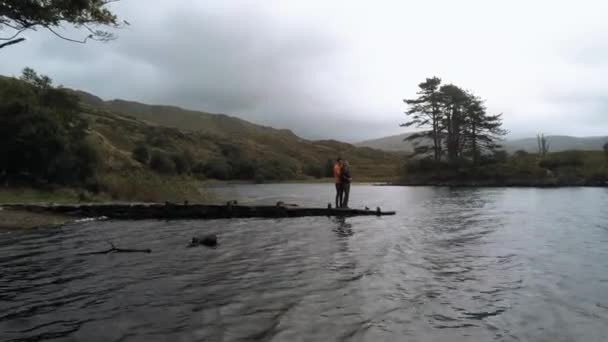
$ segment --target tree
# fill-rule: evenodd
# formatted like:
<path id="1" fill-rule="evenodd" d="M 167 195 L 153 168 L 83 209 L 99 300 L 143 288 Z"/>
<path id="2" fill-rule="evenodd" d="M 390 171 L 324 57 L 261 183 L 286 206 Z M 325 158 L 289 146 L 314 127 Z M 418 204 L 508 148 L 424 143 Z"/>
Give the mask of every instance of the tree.
<path id="1" fill-rule="evenodd" d="M 77 184 L 85 181 L 93 175 L 98 160 L 97 151 L 86 139 L 88 124 L 86 120 L 79 115 L 79 105 L 74 96 L 60 89 L 54 88 L 49 77 L 37 74 L 34 70 L 26 68 L 20 80 L 0 77 L 0 176 L 7 180 L 18 179 L 66 184 Z"/>
<path id="2" fill-rule="evenodd" d="M 606 157 L 608 160 L 608 142 L 606 142 L 603 146 L 603 149 Z"/>
<path id="3" fill-rule="evenodd" d="M 479 97 L 452 84 L 441 85 L 441 79 L 433 77 L 419 84 L 418 98 L 404 101 L 410 106 L 406 113 L 412 120 L 400 126 L 411 126 L 428 129 L 411 135 L 405 139 L 415 141 L 415 154 L 425 154 L 432 150 L 434 162 L 440 162 L 445 150 L 449 162 L 453 163 L 467 156 L 471 156 L 473 163 L 477 163 L 479 156 L 483 153 L 492 152 L 500 146 L 495 142 L 507 133 L 502 127 L 502 115 L 487 115 L 485 104 Z M 432 147 L 422 143 L 432 141 Z"/>
<path id="4" fill-rule="evenodd" d="M 415 99 L 405 99 L 403 100 L 410 108 L 404 113 L 412 118 L 407 122 L 400 125 L 403 127 L 415 126 L 417 128 L 431 128 L 429 130 L 409 135 L 405 140 L 413 141 L 415 145 L 419 144 L 420 140 L 427 138 L 431 138 L 433 144 L 432 147 L 434 159 L 437 161 L 441 158 L 441 136 L 440 132 L 441 114 L 440 109 L 441 95 L 438 91 L 442 79 L 435 77 L 431 77 L 417 86 L 421 89 L 417 93 L 418 97 Z M 429 149 L 426 145 L 417 146 L 417 152 L 424 153 Z"/>
<path id="5" fill-rule="evenodd" d="M 473 164 L 477 164 L 480 155 L 485 152 L 492 152 L 501 146 L 495 142 L 508 132 L 502 128 L 502 114 L 494 115 L 487 115 L 485 106 L 483 100 L 469 93 L 468 96 L 469 99 L 466 105 L 465 127 L 464 132 L 464 145 L 467 149 L 473 160 Z"/>
<path id="6" fill-rule="evenodd" d="M 20 79 L 25 82 L 35 87 L 40 90 L 44 90 L 50 88 L 52 84 L 52 79 L 45 75 L 38 75 L 36 71 L 31 68 L 27 67 L 23 69 Z"/>
<path id="7" fill-rule="evenodd" d="M 466 107 L 470 100 L 467 93 L 457 86 L 448 83 L 440 88 L 443 109 L 444 113 L 442 119 L 442 126 L 445 130 L 446 138 L 446 147 L 449 161 L 454 162 L 461 156 L 464 146 L 464 137 L 462 133 L 462 129 L 465 123 L 466 113 Z"/>
<path id="8" fill-rule="evenodd" d="M 106 5 L 120 0 L 1 0 L 0 5 L 0 30 L 4 32 L 9 31 L 8 36 L 0 37 L 0 41 L 6 41 L 0 44 L 0 49 L 24 41 L 20 35 L 27 30 L 45 29 L 62 39 L 74 42 L 84 43 L 88 40 L 108 41 L 115 39 L 115 35 L 108 31 L 98 29 L 99 25 L 118 29 L 120 25 L 116 16 Z M 64 36 L 59 30 L 64 24 L 68 24 L 77 29 L 83 29 L 88 32 L 84 38 L 76 39 Z M 128 26 L 127 21 L 122 22 Z"/>
<path id="9" fill-rule="evenodd" d="M 545 134 L 537 134 L 537 135 L 538 155 L 541 157 L 545 157 L 546 155 L 549 151 L 549 144 L 547 138 L 543 135 Z"/>

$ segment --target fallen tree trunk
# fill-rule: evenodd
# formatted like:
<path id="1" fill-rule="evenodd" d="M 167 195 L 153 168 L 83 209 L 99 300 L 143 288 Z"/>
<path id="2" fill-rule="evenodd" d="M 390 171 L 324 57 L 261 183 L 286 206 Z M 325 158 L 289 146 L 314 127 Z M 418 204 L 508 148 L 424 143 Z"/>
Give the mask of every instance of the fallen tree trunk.
<path id="1" fill-rule="evenodd" d="M 236 218 L 282 218 L 312 216 L 338 216 L 342 217 L 355 216 L 375 216 L 394 215 L 395 211 L 382 211 L 379 207 L 375 210 L 342 208 L 323 208 L 288 206 L 281 205 L 271 206 L 252 206 L 232 205 L 230 201 L 227 205 L 174 204 L 170 203 L 160 204 L 95 204 L 73 205 L 31 205 L 21 204 L 1 205 L 6 209 L 24 210 L 32 212 L 38 212 L 55 213 L 75 217 L 105 217 L 113 219 L 125 219 L 129 220 L 148 219 L 213 219 Z"/>

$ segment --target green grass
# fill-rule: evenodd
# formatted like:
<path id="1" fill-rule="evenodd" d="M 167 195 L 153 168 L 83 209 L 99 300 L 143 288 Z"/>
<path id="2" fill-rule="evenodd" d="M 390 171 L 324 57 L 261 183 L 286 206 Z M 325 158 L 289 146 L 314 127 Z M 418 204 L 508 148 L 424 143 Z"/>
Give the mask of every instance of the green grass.
<path id="1" fill-rule="evenodd" d="M 73 203 L 83 201 L 95 202 L 102 201 L 108 198 L 102 195 L 94 195 L 86 191 L 70 188 L 63 188 L 52 190 L 37 189 L 26 187 L 19 187 L 15 188 L 0 188 L 0 204 L 23 203 L 27 204 L 40 203 L 53 203 L 60 204 Z"/>

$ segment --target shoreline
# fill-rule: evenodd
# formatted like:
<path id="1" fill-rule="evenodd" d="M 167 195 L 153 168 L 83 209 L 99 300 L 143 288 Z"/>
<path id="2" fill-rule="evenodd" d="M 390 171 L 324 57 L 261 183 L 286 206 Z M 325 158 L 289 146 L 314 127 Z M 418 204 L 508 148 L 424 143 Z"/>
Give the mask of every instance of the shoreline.
<path id="1" fill-rule="evenodd" d="M 0 230 L 15 230 L 59 227 L 77 220 L 73 217 L 70 217 L 66 215 L 62 215 L 54 213 L 38 213 L 22 210 L 18 210 L 5 208 L 0 205 Z"/>
<path id="2" fill-rule="evenodd" d="M 538 182 L 516 181 L 505 182 L 485 181 L 425 181 L 423 182 L 389 182 L 381 184 L 374 184 L 380 186 L 408 186 L 415 187 L 422 186 L 445 187 L 464 187 L 493 188 L 523 187 L 521 188 L 552 188 L 593 187 L 597 188 L 608 187 L 608 182 L 594 182 L 572 183 L 564 183 L 562 184 L 554 182 Z"/>

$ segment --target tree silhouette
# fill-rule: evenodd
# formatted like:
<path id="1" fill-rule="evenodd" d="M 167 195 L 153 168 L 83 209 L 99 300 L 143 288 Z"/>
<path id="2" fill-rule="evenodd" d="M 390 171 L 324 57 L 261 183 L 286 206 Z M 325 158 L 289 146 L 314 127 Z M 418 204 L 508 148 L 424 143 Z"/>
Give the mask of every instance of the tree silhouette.
<path id="1" fill-rule="evenodd" d="M 0 29 L 3 33 L 8 32 L 6 36 L 0 38 L 5 43 L 0 43 L 0 49 L 24 41 L 20 35 L 27 30 L 45 29 L 62 39 L 74 42 L 84 43 L 88 40 L 108 41 L 117 38 L 112 32 L 98 29 L 99 26 L 117 28 L 121 25 L 115 14 L 107 8 L 108 4 L 120 0 L 2 0 L 0 4 Z M 80 39 L 67 37 L 57 30 L 65 24 L 69 24 L 73 27 L 87 31 L 86 36 Z M 129 22 L 123 21 L 126 26 Z"/>

